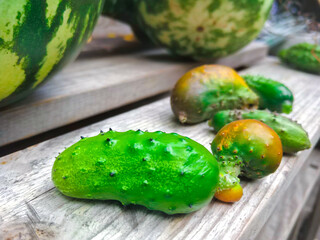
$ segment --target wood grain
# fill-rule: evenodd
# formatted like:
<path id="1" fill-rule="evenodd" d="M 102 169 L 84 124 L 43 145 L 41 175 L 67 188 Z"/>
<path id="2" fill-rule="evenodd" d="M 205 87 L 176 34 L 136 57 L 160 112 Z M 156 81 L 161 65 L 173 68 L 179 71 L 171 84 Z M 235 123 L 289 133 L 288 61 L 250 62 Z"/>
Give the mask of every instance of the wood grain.
<path id="1" fill-rule="evenodd" d="M 296 224 L 300 215 L 304 213 L 303 211 L 312 194 L 314 194 L 317 189 L 317 182 L 319 182 L 320 174 L 320 149 L 314 149 L 313 151 L 304 164 L 304 165 L 291 184 L 287 190 L 281 193 L 279 204 L 278 204 L 268 220 L 256 238 L 256 239 L 271 240 L 284 240 L 289 239 L 290 235 Z"/>
<path id="2" fill-rule="evenodd" d="M 137 206 L 122 207 L 117 201 L 98 201 L 78 200 L 66 197 L 59 193 L 54 187 L 50 178 L 51 168 L 55 157 L 68 146 L 78 141 L 80 135 L 89 136 L 96 135 L 100 129 L 105 130 L 111 127 L 116 130 L 123 131 L 130 129 L 139 129 L 152 131 L 161 130 L 168 132 L 176 132 L 198 141 L 208 148 L 214 136 L 213 132 L 206 123 L 190 126 L 182 126 L 174 120 L 169 104 L 169 98 L 159 101 L 111 118 L 98 123 L 47 141 L 7 156 L 0 159 L 0 217 L 1 229 L 15 229 L 15 226 L 28 226 L 29 232 L 37 233 L 40 224 L 45 225 L 47 231 L 59 239 L 187 239 L 255 239 L 281 200 L 281 194 L 288 189 L 307 161 L 311 149 L 292 156 L 285 156 L 278 170 L 273 174 L 263 179 L 249 182 L 243 181 L 244 195 L 240 202 L 232 204 L 226 204 L 214 200 L 206 207 L 194 213 L 187 215 L 170 216 Z M 312 143 L 316 143 L 320 136 L 320 77 L 289 69 L 281 65 L 275 60 L 270 60 L 250 68 L 244 73 L 262 74 L 284 82 L 295 94 L 295 106 L 291 116 L 302 124 L 308 132 Z"/>

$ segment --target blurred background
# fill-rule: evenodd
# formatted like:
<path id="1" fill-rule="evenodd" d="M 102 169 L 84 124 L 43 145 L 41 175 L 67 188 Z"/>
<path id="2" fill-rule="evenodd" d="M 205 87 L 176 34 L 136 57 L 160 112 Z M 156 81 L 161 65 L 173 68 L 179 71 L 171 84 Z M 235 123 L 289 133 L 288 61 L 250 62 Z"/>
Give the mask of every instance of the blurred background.
<path id="1" fill-rule="evenodd" d="M 291 1 L 281 0 L 276 0 L 273 5 L 269 19 L 266 23 L 265 27 L 261 33 L 259 38 L 267 43 L 271 48 L 271 53 L 276 54 L 279 49 L 286 48 L 300 42 L 307 42 L 315 44 L 319 44 L 320 40 L 319 34 L 320 24 L 320 4 L 318 0 L 295 0 Z"/>
<path id="2" fill-rule="evenodd" d="M 9 155 L 15 152 L 62 135 L 97 123 L 167 97 L 174 84 L 187 70 L 203 63 L 181 56 L 171 55 L 164 49 L 154 45 L 139 41 L 135 36 L 134 32 L 128 24 L 108 16 L 100 16 L 92 34 L 88 30 L 88 38 L 84 40 L 84 44 L 76 61 L 66 67 L 46 83 L 40 86 L 32 93 L 21 100 L 13 101 L 0 107 L 0 157 Z M 257 38 L 246 47 L 232 55 L 220 59 L 218 63 L 227 65 L 240 71 L 249 67 L 270 55 L 272 59 L 276 59 L 279 51 L 304 42 L 320 45 L 320 0 L 275 0 L 269 17 Z M 303 201 L 303 209 L 299 209 L 299 214 L 292 216 L 296 222 L 288 234 L 290 240 L 320 240 L 320 186 L 318 181 L 314 191 L 310 192 L 309 197 L 296 196 L 291 203 L 293 208 Z M 261 233 L 265 239 L 270 240 L 277 239 L 277 231 L 273 231 L 274 235 L 270 235 L 271 230 L 280 230 L 287 227 L 279 224 L 272 223 Z M 319 161 L 320 147 L 318 143 L 310 158 L 315 162 Z M 308 116 L 302 117 L 303 111 L 298 116 L 305 120 Z M 309 167 L 316 170 L 318 165 L 313 165 Z M 2 165 L 8 164 L 6 159 Z"/>

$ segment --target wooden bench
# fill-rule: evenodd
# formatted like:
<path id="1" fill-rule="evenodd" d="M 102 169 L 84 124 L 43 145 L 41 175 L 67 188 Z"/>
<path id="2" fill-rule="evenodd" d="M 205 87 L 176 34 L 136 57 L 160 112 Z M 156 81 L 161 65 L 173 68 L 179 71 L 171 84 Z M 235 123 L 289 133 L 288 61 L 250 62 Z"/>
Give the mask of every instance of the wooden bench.
<path id="1" fill-rule="evenodd" d="M 170 216 L 138 206 L 131 206 L 124 207 L 116 201 L 96 201 L 73 199 L 64 196 L 55 189 L 51 180 L 51 169 L 56 156 L 67 147 L 79 140 L 80 136 L 94 136 L 101 130 L 112 128 L 118 131 L 125 131 L 129 129 L 174 132 L 187 136 L 201 143 L 209 149 L 214 133 L 206 123 L 189 126 L 182 126 L 173 118 L 168 96 L 157 101 L 62 135 L 0 158 L 0 239 L 77 239 L 245 239 L 287 239 L 309 196 L 314 190 L 320 175 L 319 150 L 313 149 L 320 136 L 320 77 L 290 69 L 280 64 L 276 58 L 265 58 L 252 65 L 252 60 L 246 61 L 248 55 L 243 55 L 232 65 L 235 57 L 230 58 L 225 63 L 234 66 L 253 65 L 240 72 L 245 73 L 260 74 L 276 79 L 286 84 L 294 92 L 295 104 L 291 117 L 300 122 L 309 134 L 313 147 L 296 155 L 285 155 L 279 169 L 273 174 L 263 179 L 255 181 L 242 181 L 244 195 L 240 202 L 228 204 L 213 200 L 209 205 L 198 211 L 187 215 Z M 152 50 L 147 52 L 132 53 L 124 56 L 108 56 L 108 58 L 78 60 L 24 102 L 4 110 L 0 115 L 1 145 L 7 144 L 80 119 L 115 108 L 146 97 L 170 90 L 178 77 L 196 63 L 174 61 L 169 63 L 162 58 L 150 61 L 146 55 L 158 54 Z M 8 132 L 14 129 L 15 124 L 22 124 L 22 118 L 26 113 L 30 122 L 13 134 Z M 66 93 L 58 98 L 55 84 Z M 34 120 L 37 124 L 31 129 L 23 129 L 34 124 Z M 108 96 L 115 96 L 119 97 L 108 101 Z M 100 82 L 109 75 L 110 81 Z M 68 91 L 75 83 L 78 88 Z M 85 67 L 90 62 L 90 69 Z M 94 106 L 100 102 L 101 106 Z M 85 98 L 80 102 L 81 96 Z M 146 91 L 153 88 L 152 92 Z"/>

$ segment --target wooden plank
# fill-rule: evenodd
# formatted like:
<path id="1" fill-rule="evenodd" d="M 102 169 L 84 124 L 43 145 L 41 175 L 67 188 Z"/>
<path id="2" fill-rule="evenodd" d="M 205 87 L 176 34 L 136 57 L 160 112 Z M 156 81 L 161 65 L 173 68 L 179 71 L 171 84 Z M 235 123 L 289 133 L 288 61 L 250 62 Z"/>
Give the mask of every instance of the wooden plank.
<path id="1" fill-rule="evenodd" d="M 72 199 L 64 196 L 55 189 L 51 181 L 50 173 L 54 158 L 58 153 L 78 140 L 80 135 L 91 136 L 96 135 L 100 129 L 106 130 L 110 127 L 119 131 L 138 128 L 151 131 L 160 130 L 168 132 L 175 132 L 193 138 L 208 147 L 214 136 L 213 132 L 206 123 L 190 126 L 182 126 L 175 121 L 170 108 L 169 99 L 165 99 L 108 119 L 98 123 L 39 144 L 7 156 L 0 159 L 0 180 L 2 184 L 0 188 L 0 215 L 1 229 L 15 229 L 15 226 L 27 226 L 29 234 L 36 234 L 40 224 L 46 226 L 46 230 L 58 237 L 66 239 L 124 239 L 235 239 L 254 239 L 258 234 L 281 199 L 281 195 L 291 184 L 293 180 L 303 167 L 312 149 L 292 156 L 285 156 L 278 170 L 273 174 L 261 180 L 242 183 L 244 190 L 244 195 L 240 202 L 232 204 L 226 204 L 214 200 L 206 207 L 194 213 L 188 215 L 168 216 L 159 212 L 149 211 L 142 207 L 136 206 L 122 207 L 119 203 L 112 201 L 93 201 Z M 294 92 L 296 100 L 292 117 L 299 121 L 308 132 L 313 145 L 320 138 L 320 77 L 288 69 L 274 60 L 248 69 L 245 73 L 262 74 L 283 81 Z"/>
<path id="2" fill-rule="evenodd" d="M 94 30 L 92 35 L 93 39 L 100 39 L 108 37 L 122 36 L 123 37 L 133 34 L 133 33 L 130 26 L 126 24 L 108 17 L 101 16 L 98 20 L 98 22 Z"/>
<path id="3" fill-rule="evenodd" d="M 122 55 L 108 55 L 108 49 L 104 56 L 96 57 L 83 57 L 78 60 L 37 90 L 30 96 L 21 102 L 2 110 L 0 114 L 0 146 L 20 140 L 97 114 L 170 90 L 178 79 L 188 70 L 200 64 L 171 58 L 163 49 L 145 51 Z M 216 62 L 235 67 L 244 66 L 265 57 L 267 53 L 267 48 L 264 44 L 255 42 L 232 56 L 222 59 Z"/>
<path id="4" fill-rule="evenodd" d="M 126 24 L 107 17 L 100 17 L 96 26 L 87 44 L 83 47 L 81 55 L 85 54 L 88 55 L 88 54 L 94 57 L 100 56 L 104 56 L 108 55 L 113 54 L 136 52 L 140 49 L 147 48 L 135 38 L 133 33 L 130 27 Z"/>
<path id="5" fill-rule="evenodd" d="M 305 206 L 313 191 L 317 190 L 316 184 L 320 177 L 320 148 L 315 148 L 308 159 L 307 159 L 302 168 L 294 179 L 294 180 L 287 190 L 281 193 L 281 195 L 279 203 L 262 229 L 256 238 L 256 239 L 271 240 L 284 240 L 288 239 L 291 233 L 295 226 L 298 219 L 302 213 Z"/>
<path id="6" fill-rule="evenodd" d="M 317 190 L 317 194 L 315 196 L 316 201 L 315 201 L 313 206 L 313 210 L 309 217 L 310 218 L 306 227 L 307 228 L 306 240 L 314 240 L 317 233 L 318 229 L 320 226 L 320 189 L 318 186 Z"/>

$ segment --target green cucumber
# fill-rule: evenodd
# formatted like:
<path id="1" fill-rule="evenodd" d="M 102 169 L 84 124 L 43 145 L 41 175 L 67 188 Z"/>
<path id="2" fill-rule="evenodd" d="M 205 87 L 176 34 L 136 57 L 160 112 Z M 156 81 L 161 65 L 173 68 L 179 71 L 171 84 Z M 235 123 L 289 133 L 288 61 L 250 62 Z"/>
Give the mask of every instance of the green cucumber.
<path id="1" fill-rule="evenodd" d="M 289 47 L 291 48 L 281 50 L 279 53 L 279 57 L 281 61 L 297 69 L 304 71 L 313 73 L 320 74 L 320 46 L 308 43 L 301 43 L 296 45 Z"/>
<path id="2" fill-rule="evenodd" d="M 162 211 L 168 214 L 187 213 L 195 211 L 208 204 L 214 195 L 219 179 L 219 168 L 216 160 L 208 150 L 198 143 L 186 137 L 181 136 L 175 133 L 168 134 L 163 132 L 150 132 L 136 131 L 118 132 L 110 130 L 97 136 L 83 139 L 68 148 L 57 157 L 52 169 L 52 179 L 57 189 L 67 196 L 86 199 L 119 200 L 123 205 L 132 204 L 142 205 L 150 209 Z"/>
<path id="3" fill-rule="evenodd" d="M 214 126 L 215 131 L 219 131 L 222 127 L 234 121 L 242 119 L 254 119 L 259 120 L 263 122 L 273 129 L 279 136 L 281 140 L 283 147 L 283 151 L 287 153 L 294 153 L 310 148 L 311 144 L 307 133 L 302 127 L 302 126 L 286 117 L 267 111 L 259 110 L 252 111 L 232 110 L 227 110 L 225 111 L 221 111 L 216 114 L 210 122 L 210 125 Z"/>
<path id="4" fill-rule="evenodd" d="M 252 179 L 257 179 L 262 178 L 276 171 L 281 162 L 283 152 L 280 138 L 275 131 L 260 121 L 249 119 L 234 121 L 224 126 L 217 134 L 212 142 L 211 147 L 213 154 L 219 162 L 220 171 L 220 175 L 218 192 L 227 189 L 231 189 L 239 185 L 240 180 L 237 176 L 243 176 Z"/>
<path id="5" fill-rule="evenodd" d="M 253 108 L 258 106 L 258 96 L 251 90 L 242 77 L 238 75 L 236 71 L 226 66 L 220 65 L 204 65 L 187 72 L 176 84 L 171 95 L 171 103 L 172 111 L 181 123 L 197 123 L 209 119 L 217 112 L 224 109 L 234 109 Z"/>
<path id="6" fill-rule="evenodd" d="M 294 98 L 292 92 L 283 84 L 274 80 L 260 76 L 246 75 L 242 76 L 251 89 L 259 96 L 259 109 L 268 109 L 272 111 L 287 113 L 290 113 L 292 110 Z"/>

